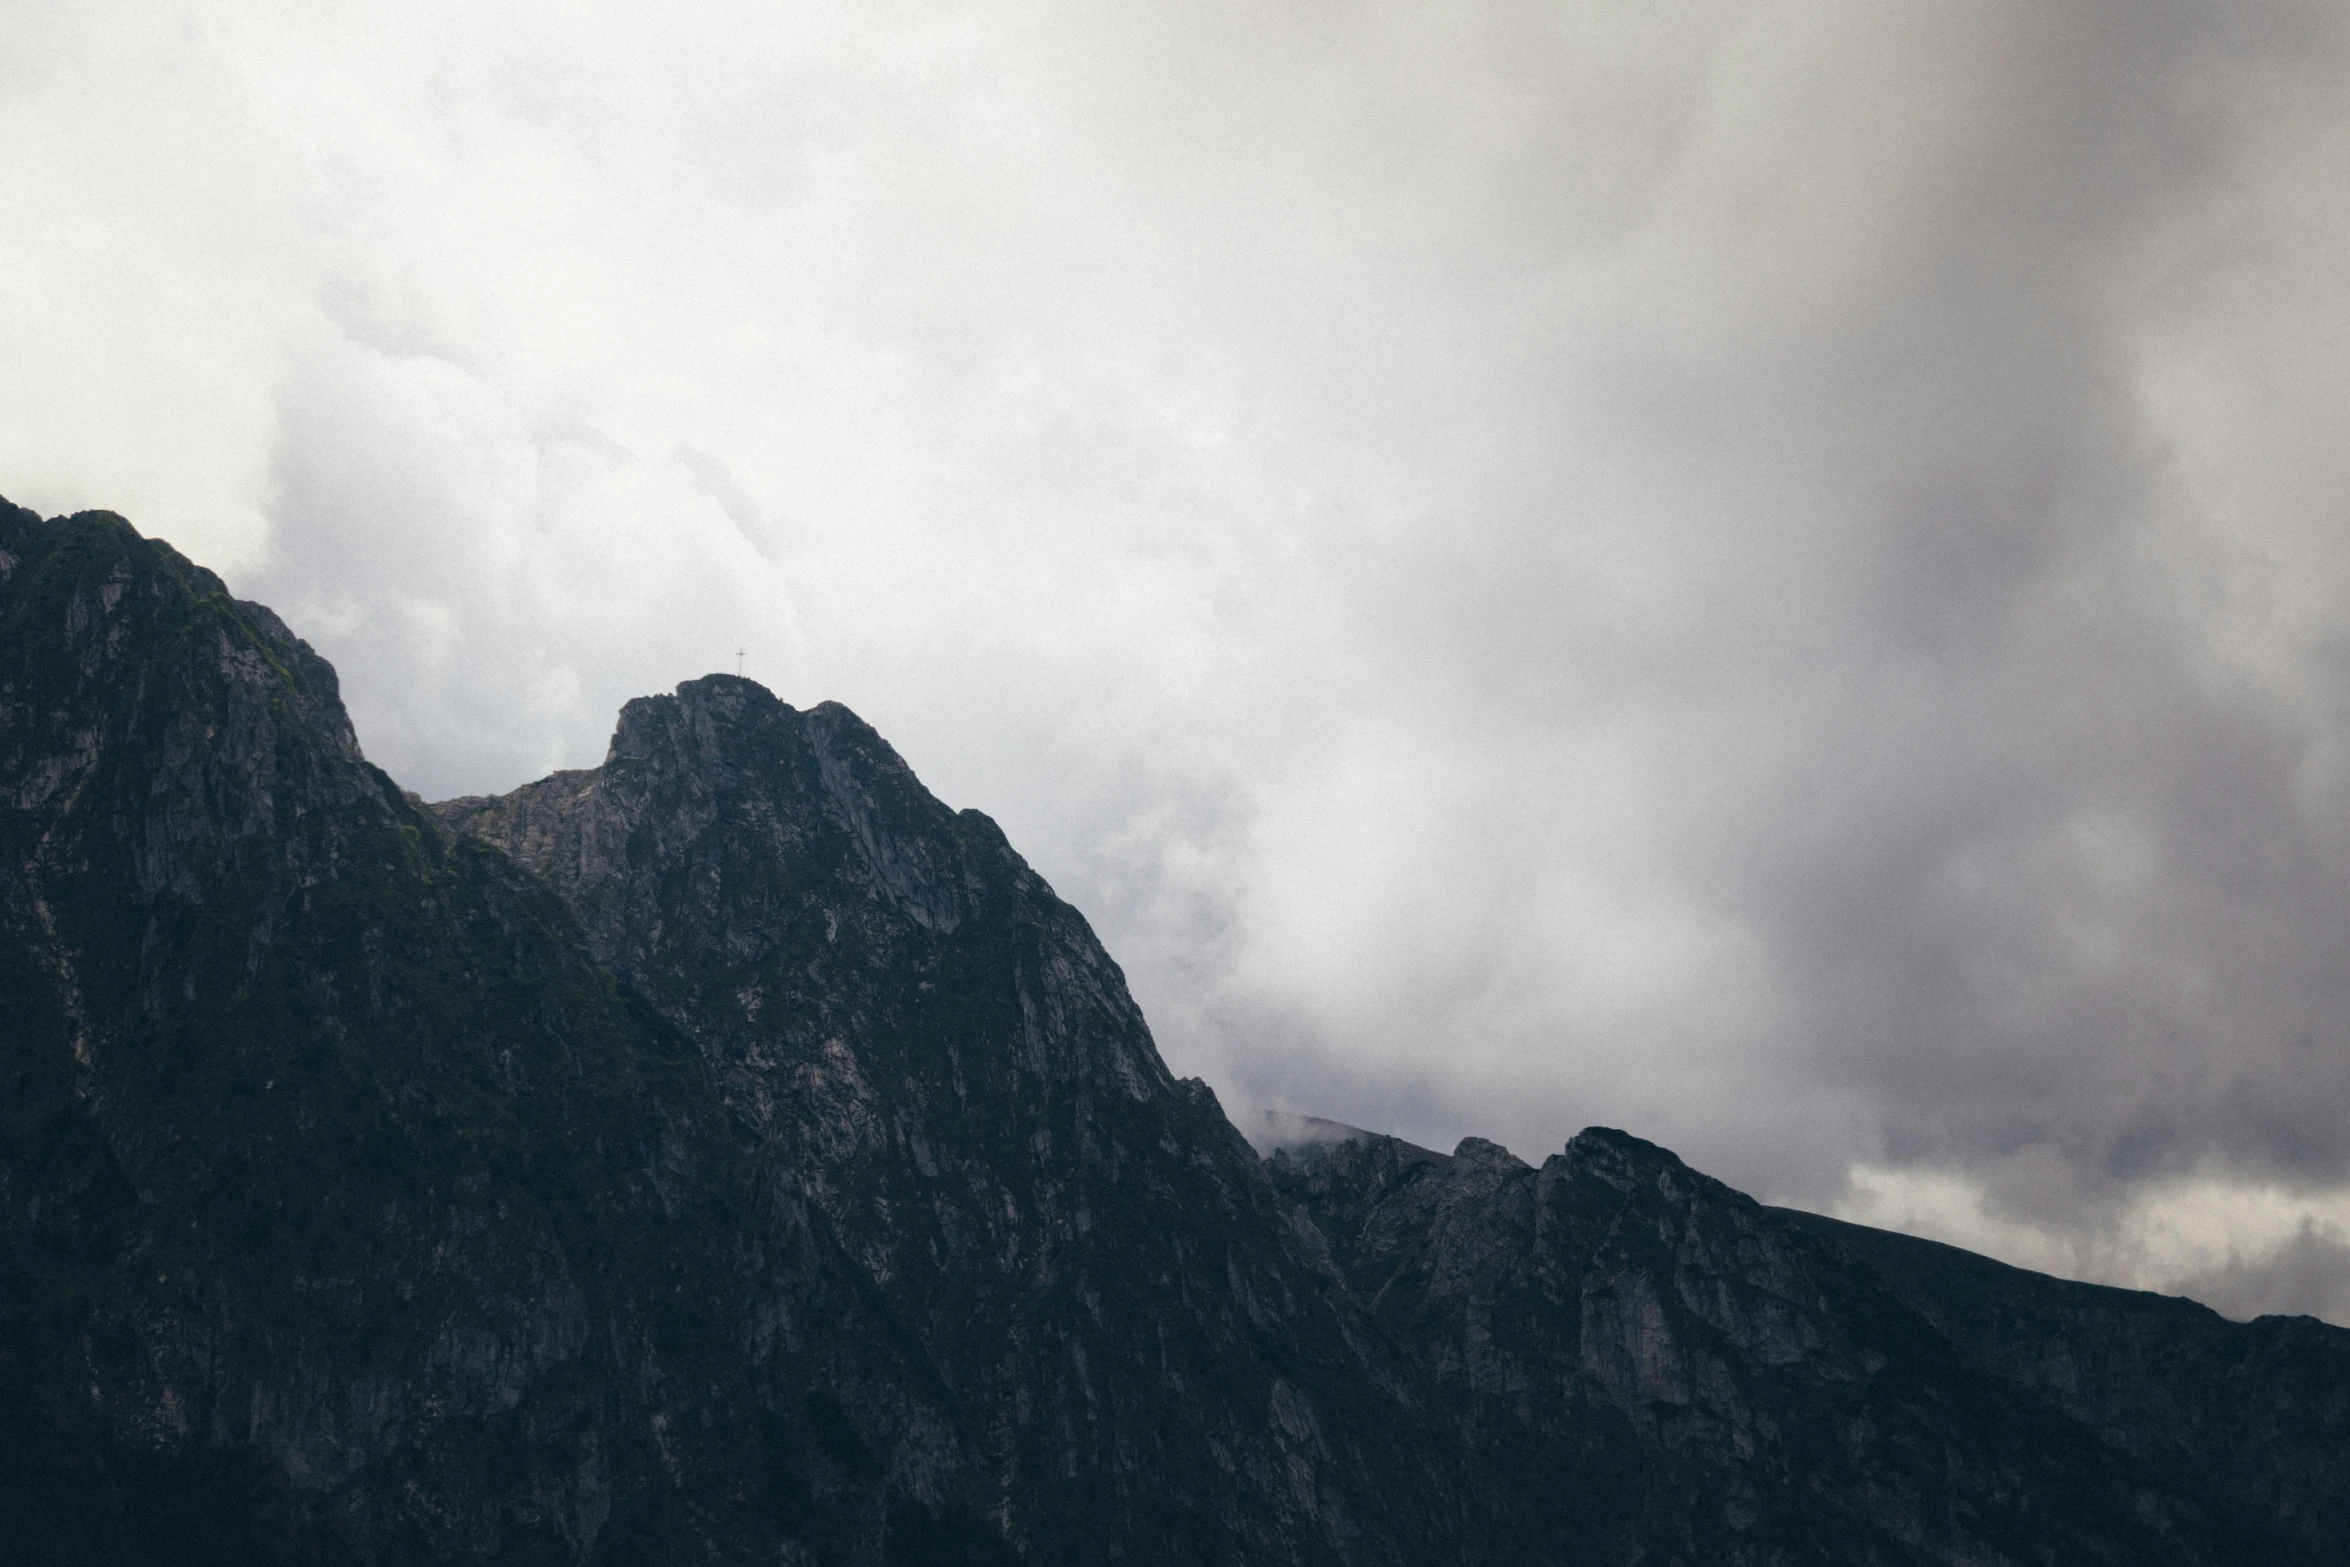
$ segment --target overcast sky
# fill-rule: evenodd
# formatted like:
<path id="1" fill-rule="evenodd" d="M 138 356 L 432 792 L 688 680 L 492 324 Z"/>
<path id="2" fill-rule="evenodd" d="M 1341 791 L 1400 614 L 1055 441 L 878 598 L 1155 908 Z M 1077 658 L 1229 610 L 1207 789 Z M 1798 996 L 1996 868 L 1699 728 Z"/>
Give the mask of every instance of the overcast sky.
<path id="1" fill-rule="evenodd" d="M 620 702 L 736 662 L 792 702 L 847 701 L 951 804 L 988 810 L 1122 960 L 1172 1065 L 1249 1106 L 1329 1115 L 1443 1146 L 1475 1131 L 1537 1161 L 1592 1121 L 1646 1134 L 1761 1196 L 1936 1235 L 2072 1275 L 2193 1291 L 2228 1310 L 2350 1312 L 2350 52 L 2339 4 L 2083 0 L 1932 4 L 1554 0 L 707 4 L 10 0 L 0 29 L 0 494 L 47 511 L 116 508 L 271 604 L 335 662 L 370 757 L 431 798 L 598 763 Z"/>

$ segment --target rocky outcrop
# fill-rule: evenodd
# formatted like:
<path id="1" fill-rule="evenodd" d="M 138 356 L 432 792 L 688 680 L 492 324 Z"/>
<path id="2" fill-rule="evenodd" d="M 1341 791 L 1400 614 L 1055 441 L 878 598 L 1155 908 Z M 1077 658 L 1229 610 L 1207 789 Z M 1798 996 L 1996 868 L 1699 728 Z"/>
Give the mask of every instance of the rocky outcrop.
<path id="1" fill-rule="evenodd" d="M 1524 1470 L 1505 1481 L 1489 1527 L 1528 1539 L 1528 1560 L 1733 1562 L 2319 1562 L 2341 1548 L 2342 1400 L 2350 1390 L 2350 1335 L 2312 1323 L 2231 1325 L 2189 1303 L 2063 1284 L 1966 1255 L 1897 1237 L 1760 1206 L 1638 1138 L 1592 1128 L 1536 1169 L 1475 1138 L 1447 1158 L 1370 1134 L 1318 1138 L 1273 1152 L 1274 1178 L 1328 1238 L 1334 1258 L 1384 1326 L 1412 1346 L 1456 1409 L 1472 1473 L 1501 1475 L 1533 1453 L 1576 1466 L 1556 1479 Z M 2190 1365 L 2198 1355 L 2227 1362 L 2223 1392 Z M 2290 1339 L 2307 1383 L 2289 1385 L 2281 1344 Z M 1543 1491 L 1570 1502 L 1524 1510 L 1524 1497 Z"/>
<path id="2" fill-rule="evenodd" d="M 823 1212 L 970 1422 L 1008 1539 L 1036 1561 L 1094 1561 L 1112 1539 L 1131 1560 L 1425 1560 L 1451 1528 L 1410 1371 L 1298 1234 L 1251 1152 L 1202 1084 L 1170 1077 L 1114 961 L 982 814 L 941 806 L 878 735 L 838 704 L 798 712 L 750 681 L 714 675 L 627 705 L 602 768 L 558 775 L 497 800 L 452 800 L 436 809 L 456 834 L 502 848 L 557 891 L 581 921 L 590 950 L 699 1043 L 729 1108 L 760 1133 L 762 1156 Z"/>
<path id="3" fill-rule="evenodd" d="M 1938 1332 L 1962 1360 L 2060 1412 L 2158 1476 L 2165 1487 L 2200 1497 L 2250 1536 L 2270 1538 L 2268 1560 L 2319 1563 L 2339 1559 L 2350 1531 L 2350 1333 L 2308 1317 L 2264 1317 L 2250 1324 L 2233 1322 L 2190 1300 L 2050 1278 L 1945 1245 L 1793 1211 L 1777 1211 L 1782 1226 L 1828 1240 L 1861 1263 Z"/>

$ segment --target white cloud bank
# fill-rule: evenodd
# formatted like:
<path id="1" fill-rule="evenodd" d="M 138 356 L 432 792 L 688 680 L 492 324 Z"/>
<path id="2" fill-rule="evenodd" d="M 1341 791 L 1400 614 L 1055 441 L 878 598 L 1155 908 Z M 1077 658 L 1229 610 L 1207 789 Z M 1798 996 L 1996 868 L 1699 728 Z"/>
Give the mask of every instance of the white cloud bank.
<path id="1" fill-rule="evenodd" d="M 1916 1227 L 2067 1272 L 2195 1288 L 2230 1309 L 2350 1309 L 2331 1261 L 2350 1175 L 2350 177 L 2344 42 L 2326 4 L 1361 4 L 163 5 L 26 2 L 1 17 L 0 492 L 41 509 L 117 508 L 274 604 L 337 663 L 370 755 L 427 795 L 488 790 L 597 758 L 619 702 L 736 660 L 792 701 L 848 700 L 949 800 L 991 810 L 1124 960 L 1172 1061 L 1227 1093 L 1443 1142 L 1475 1130 L 1537 1154 L 1591 1120 L 1624 1124 L 1765 1195 Z"/>

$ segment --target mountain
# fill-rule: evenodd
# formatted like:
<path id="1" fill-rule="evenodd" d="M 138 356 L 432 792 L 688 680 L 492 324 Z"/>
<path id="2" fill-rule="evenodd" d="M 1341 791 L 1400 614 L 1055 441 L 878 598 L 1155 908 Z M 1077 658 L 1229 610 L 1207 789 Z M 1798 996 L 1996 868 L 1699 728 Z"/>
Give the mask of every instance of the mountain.
<path id="1" fill-rule="evenodd" d="M 1493 1144 L 1469 1138 L 1450 1157 L 1327 1123 L 1272 1150 L 1271 1175 L 1323 1231 L 1352 1287 L 1454 1402 L 1472 1470 L 1504 1478 L 1502 1495 L 1572 1497 L 1516 1524 L 1544 1532 L 1526 1559 L 1607 1562 L 2135 1563 L 2336 1561 L 2350 1535 L 2342 1494 L 2350 1469 L 2350 1334 L 2304 1318 L 2235 1325 L 2190 1302 L 2051 1279 L 1938 1245 L 1758 1204 L 1634 1136 L 1594 1127 L 1534 1168 Z"/>
<path id="2" fill-rule="evenodd" d="M 984 815 L 944 808 L 872 729 L 834 703 L 797 711 L 750 681 L 714 675 L 626 705 L 602 767 L 427 807 L 363 759 L 329 668 L 273 615 L 110 513 L 49 520 L 0 504 L 0 1559 L 49 1562 L 1514 1563 L 2321 1562 L 2350 1544 L 2350 1335 L 2309 1321 L 2231 1324 L 2186 1303 L 2062 1283 L 1919 1242 L 1760 1206 L 1625 1133 L 1589 1130 L 1536 1169 L 1474 1138 L 1449 1155 L 1305 1117 L 1240 1137 L 1205 1086 L 1169 1074 L 1112 958 Z"/>
<path id="3" fill-rule="evenodd" d="M 1441 1470 L 1407 1366 L 1338 1285 L 1204 1085 L 1171 1078 L 1113 960 L 982 814 L 941 806 L 878 735 L 836 703 L 798 712 L 747 680 L 717 674 L 626 705 L 603 767 L 435 808 L 461 840 L 493 844 L 555 889 L 580 920 L 588 951 L 699 1043 L 720 1098 L 759 1137 L 762 1165 L 812 1207 L 963 1410 L 1010 1536 L 1038 1560 L 1100 1560 L 1110 1539 L 1133 1556 L 1193 1560 L 1425 1559 L 1443 1536 L 1443 1491 L 1396 1481 Z"/>
<path id="4" fill-rule="evenodd" d="M 270 614 L 111 515 L 46 522 L 14 509 L 0 520 L 0 1014 L 9 1121 L 0 1181 L 0 1537 L 42 1560 L 951 1561 L 1425 1561 L 1444 1519 L 1409 1370 L 1329 1274 L 1205 1089 L 1167 1075 L 1111 961 L 982 817 L 947 814 L 845 710 L 795 714 L 749 683 L 718 678 L 628 710 L 609 768 L 451 814 L 489 837 L 451 830 L 360 757 L 329 669 Z M 487 841 L 515 820 L 571 850 L 545 881 Z"/>

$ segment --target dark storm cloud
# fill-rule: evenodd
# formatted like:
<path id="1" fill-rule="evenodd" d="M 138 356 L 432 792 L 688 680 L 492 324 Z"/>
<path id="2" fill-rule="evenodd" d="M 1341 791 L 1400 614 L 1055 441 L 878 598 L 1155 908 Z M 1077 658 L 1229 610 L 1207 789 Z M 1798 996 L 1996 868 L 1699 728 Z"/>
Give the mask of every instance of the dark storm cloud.
<path id="1" fill-rule="evenodd" d="M 1570 722 L 1611 701 L 1671 716 L 1658 747 L 1663 848 L 1683 889 L 1754 934 L 1787 1014 L 1755 1048 L 1788 1072 L 1875 1099 L 1891 1157 L 1998 1163 L 2023 1147 L 2053 1147 L 2068 1180 L 2134 1179 L 2216 1158 L 2265 1174 L 2336 1175 L 2349 1076 L 2339 835 L 2312 814 L 2300 771 L 2311 739 L 2254 674 L 2225 667 L 2210 646 L 2233 615 L 2228 579 L 2265 563 L 2197 518 L 2141 405 L 2137 377 L 2149 277 L 2168 245 L 2238 179 L 2249 94 L 2310 40 L 2289 17 L 2180 8 L 2069 7 L 1945 14 L 1904 37 L 1879 27 L 1870 64 L 1895 86 L 1779 108 L 1799 126 L 1751 125 L 1761 147 L 1689 145 L 1671 177 L 1697 184 L 1766 180 L 1778 199 L 1752 228 L 1731 229 L 1704 207 L 1705 274 L 1734 304 L 1699 353 L 1628 353 L 1601 368 L 1557 427 L 1606 451 L 1653 454 L 1595 524 L 1573 466 L 1535 448 L 1484 528 L 1416 540 L 1385 591 L 1425 620 L 1411 652 L 1459 671 L 1448 695 L 1493 702 L 1500 723 Z M 1664 586 L 1654 602 L 1593 602 L 1627 555 Z M 1873 143 L 1911 146 L 1878 192 L 1852 190 Z M 1786 229 L 1810 216 L 1817 233 L 1790 259 Z"/>
<path id="2" fill-rule="evenodd" d="M 654 30 L 620 6 L 21 8 L 0 101 L 24 241 L 1 280 L 0 491 L 48 508 L 111 504 L 227 569 L 338 660 L 369 753 L 428 795 L 487 789 L 597 758 L 619 702 L 734 659 L 794 700 L 848 699 L 954 803 L 983 806 L 1105 932 L 1175 1061 L 1225 1094 L 1445 1142 L 1475 1130 L 1537 1156 L 1589 1120 L 1630 1125 L 1755 1188 L 2098 1275 L 2253 1299 L 2269 1277 L 2315 1278 L 2350 1188 L 2350 555 L 2340 544 L 2350 383 L 2350 156 L 2340 24 L 2321 4 L 1480 4 L 1461 6 L 684 6 Z"/>

